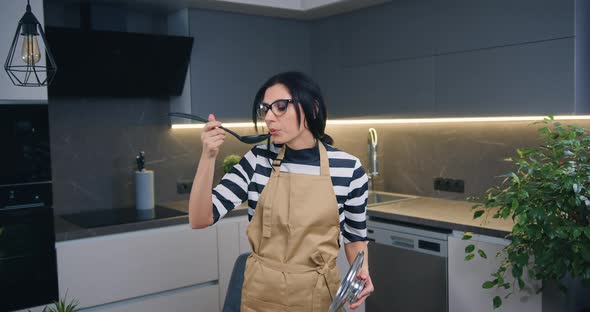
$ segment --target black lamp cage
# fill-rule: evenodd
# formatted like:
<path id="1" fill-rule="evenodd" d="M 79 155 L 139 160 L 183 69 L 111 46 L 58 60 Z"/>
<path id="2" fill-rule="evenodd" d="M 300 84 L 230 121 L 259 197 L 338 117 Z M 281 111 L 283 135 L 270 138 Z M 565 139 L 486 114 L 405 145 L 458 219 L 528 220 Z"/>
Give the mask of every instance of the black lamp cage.
<path id="1" fill-rule="evenodd" d="M 57 70 L 57 67 L 48 45 L 45 34 L 41 25 L 31 11 L 29 0 L 27 0 L 26 12 L 20 20 L 17 27 L 4 67 L 14 85 L 28 87 L 35 87 L 46 86 L 51 84 Z M 41 59 L 42 51 L 37 38 L 40 36 L 42 40 L 46 56 L 45 60 Z M 38 56 L 34 55 L 35 49 L 39 49 L 40 53 Z"/>

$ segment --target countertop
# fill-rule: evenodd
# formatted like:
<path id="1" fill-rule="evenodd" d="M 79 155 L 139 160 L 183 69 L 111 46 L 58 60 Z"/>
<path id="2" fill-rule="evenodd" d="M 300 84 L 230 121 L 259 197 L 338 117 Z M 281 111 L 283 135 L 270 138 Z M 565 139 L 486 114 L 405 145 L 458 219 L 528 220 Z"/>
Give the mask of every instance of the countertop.
<path id="1" fill-rule="evenodd" d="M 447 230 L 470 231 L 479 234 L 497 237 L 504 237 L 511 232 L 513 224 L 511 220 L 489 218 L 486 224 L 482 225 L 481 218 L 477 220 L 472 220 L 473 212 L 471 208 L 474 204 L 470 202 L 424 197 L 416 197 L 378 205 L 369 206 L 367 214 L 372 219 L 376 218 L 422 226 L 434 227 Z M 83 228 L 69 222 L 57 215 L 54 219 L 56 242 L 113 234 L 142 230 L 182 224 L 188 224 L 188 215 L 181 216 L 130 223 L 105 226 L 93 228 Z M 157 204 L 160 206 L 188 213 L 188 200 L 184 200 Z M 247 214 L 247 206 L 242 204 L 227 214 L 225 218 Z"/>
<path id="2" fill-rule="evenodd" d="M 368 213 L 369 217 L 389 220 L 449 230 L 464 231 L 469 231 L 479 234 L 503 238 L 512 231 L 514 224 L 511 219 L 493 219 L 491 212 L 486 223 L 482 224 L 485 215 L 475 221 L 473 218 L 473 212 L 472 208 L 475 203 L 471 202 L 425 197 L 418 197 L 399 201 L 391 203 L 368 207 Z"/>
<path id="3" fill-rule="evenodd" d="M 90 228 L 84 228 L 69 222 L 59 215 L 54 217 L 54 222 L 56 242 L 106 235 L 163 227 L 184 224 L 188 225 L 188 200 L 175 201 L 157 204 L 157 206 L 174 209 L 187 214 L 178 216 L 160 219 L 148 220 L 138 222 L 113 225 Z M 247 214 L 246 204 L 242 204 L 227 214 L 224 218 L 239 216 Z M 135 209 L 133 208 L 119 208 L 122 209 Z"/>

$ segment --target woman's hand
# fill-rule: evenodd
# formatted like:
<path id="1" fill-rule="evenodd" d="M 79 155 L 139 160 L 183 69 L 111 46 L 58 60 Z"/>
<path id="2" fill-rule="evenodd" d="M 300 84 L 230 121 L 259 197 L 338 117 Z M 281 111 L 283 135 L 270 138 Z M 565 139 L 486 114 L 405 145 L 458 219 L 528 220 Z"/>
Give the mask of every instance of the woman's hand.
<path id="1" fill-rule="evenodd" d="M 350 304 L 349 307 L 350 309 L 354 310 L 360 306 L 370 294 L 374 291 L 374 287 L 368 271 L 366 268 L 364 268 L 359 272 L 358 277 L 365 281 L 365 285 L 357 301 Z"/>
<path id="2" fill-rule="evenodd" d="M 203 146 L 202 155 L 206 157 L 215 159 L 218 155 L 220 146 L 224 143 L 225 135 L 225 130 L 218 128 L 221 124 L 221 122 L 215 120 L 215 116 L 213 114 L 209 114 L 208 118 L 209 122 L 205 124 L 205 125 L 201 134 L 201 139 Z"/>

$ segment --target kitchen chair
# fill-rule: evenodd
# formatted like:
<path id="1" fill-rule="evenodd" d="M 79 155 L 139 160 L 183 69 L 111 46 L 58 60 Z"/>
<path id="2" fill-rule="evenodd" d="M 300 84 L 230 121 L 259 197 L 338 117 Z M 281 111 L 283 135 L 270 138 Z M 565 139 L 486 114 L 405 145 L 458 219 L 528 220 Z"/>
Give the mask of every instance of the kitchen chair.
<path id="1" fill-rule="evenodd" d="M 241 303 L 241 294 L 244 277 L 245 268 L 247 259 L 250 253 L 244 253 L 237 258 L 234 264 L 227 291 L 222 312 L 239 312 Z"/>

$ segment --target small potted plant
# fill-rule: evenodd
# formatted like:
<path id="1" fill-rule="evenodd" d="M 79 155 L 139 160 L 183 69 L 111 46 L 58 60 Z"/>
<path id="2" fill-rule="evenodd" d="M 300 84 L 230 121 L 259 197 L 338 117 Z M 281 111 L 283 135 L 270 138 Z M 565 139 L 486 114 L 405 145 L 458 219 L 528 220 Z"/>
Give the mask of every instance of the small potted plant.
<path id="1" fill-rule="evenodd" d="M 79 304 L 77 300 L 72 300 L 71 302 L 67 303 L 65 298 L 58 301 L 57 301 L 51 306 L 47 306 L 41 311 L 44 312 L 75 312 L 80 310 L 77 307 Z"/>
<path id="2" fill-rule="evenodd" d="M 72 300 L 68 303 L 67 302 L 67 292 L 64 298 L 65 299 L 60 299 L 49 306 L 45 306 L 42 311 L 43 312 L 74 312 L 79 311 L 78 307 L 79 303 L 76 299 Z M 28 310 L 28 312 L 31 312 L 31 310 Z"/>
<path id="3" fill-rule="evenodd" d="M 517 156 L 507 160 L 515 163 L 515 171 L 502 176 L 504 180 L 486 191 L 486 196 L 482 203 L 474 206 L 474 219 L 488 217 L 491 213 L 493 218 L 510 218 L 516 223 L 507 238 L 512 241 L 497 254 L 506 257 L 490 280 L 483 282 L 482 288 L 499 288 L 506 291 L 506 298 L 515 291 L 517 287 L 521 290 L 529 286 L 525 277 L 542 282 L 538 292 L 545 290 L 547 286 L 557 284 L 563 292 L 567 292 L 563 280 L 572 279 L 577 283 L 590 284 L 590 138 L 584 128 L 573 125 L 564 126 L 551 116 L 540 123 L 544 125 L 537 131 L 544 142 L 540 147 L 517 149 Z M 467 262 L 477 255 L 486 258 L 485 252 L 471 243 L 465 249 Z M 502 298 L 496 295 L 493 299 L 493 308 L 502 306 Z M 472 233 L 466 233 L 464 239 L 470 239 Z M 511 284 L 508 280 L 515 280 Z"/>
<path id="4" fill-rule="evenodd" d="M 238 164 L 241 159 L 242 158 L 238 155 L 233 154 L 226 156 L 223 161 L 223 168 L 224 174 L 229 172 L 233 167 L 234 165 Z"/>

